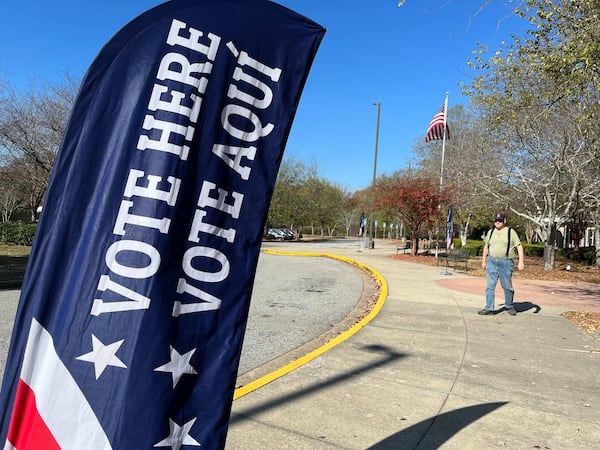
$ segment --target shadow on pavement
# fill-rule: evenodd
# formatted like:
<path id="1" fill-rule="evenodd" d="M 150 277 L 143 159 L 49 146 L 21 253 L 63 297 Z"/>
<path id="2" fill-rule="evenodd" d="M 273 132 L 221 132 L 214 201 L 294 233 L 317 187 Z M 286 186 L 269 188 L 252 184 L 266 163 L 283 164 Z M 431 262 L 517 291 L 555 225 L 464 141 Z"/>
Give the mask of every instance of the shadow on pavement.
<path id="1" fill-rule="evenodd" d="M 468 426 L 487 414 L 508 403 L 506 402 L 495 402 L 486 404 L 471 406 L 451 411 L 423 421 L 401 431 L 368 448 L 368 450 L 387 450 L 410 449 L 424 448 L 431 449 L 440 447 L 454 435 L 464 428 Z M 415 446 L 406 444 L 410 442 L 417 442 Z"/>
<path id="2" fill-rule="evenodd" d="M 233 413 L 230 419 L 230 424 L 234 424 L 261 412 L 267 411 L 284 403 L 293 401 L 299 398 L 360 375 L 371 370 L 382 367 L 408 355 L 397 353 L 386 346 L 378 345 L 369 345 L 361 348 L 361 350 L 381 354 L 381 359 L 370 362 L 366 365 L 323 382 L 318 383 L 301 390 L 274 399 L 257 406 Z"/>
<path id="3" fill-rule="evenodd" d="M 535 309 L 534 313 L 536 314 L 540 312 L 542 308 L 538 305 L 534 303 L 527 301 L 524 302 L 513 302 L 514 306 L 517 313 L 525 312 L 532 309 Z"/>
<path id="4" fill-rule="evenodd" d="M 599 291 L 597 286 L 599 285 L 579 283 L 576 286 L 573 282 L 561 284 L 555 283 L 547 285 L 538 285 L 537 288 L 542 293 L 546 295 L 560 297 L 565 297 L 567 298 L 573 295 L 574 289 L 575 289 L 579 298 L 589 300 L 597 300 Z"/>

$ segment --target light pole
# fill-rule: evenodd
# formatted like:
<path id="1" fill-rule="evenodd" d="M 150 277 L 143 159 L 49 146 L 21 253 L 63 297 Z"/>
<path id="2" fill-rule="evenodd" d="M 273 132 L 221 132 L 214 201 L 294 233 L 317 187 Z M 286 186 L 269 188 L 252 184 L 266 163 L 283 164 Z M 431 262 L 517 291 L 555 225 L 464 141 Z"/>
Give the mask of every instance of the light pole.
<path id="1" fill-rule="evenodd" d="M 371 211 L 369 225 L 369 234 L 367 238 L 367 248 L 374 248 L 374 244 L 371 246 L 371 240 L 373 237 L 372 232 L 373 228 L 374 206 L 374 201 L 377 166 L 378 147 L 379 131 L 380 121 L 381 103 L 376 101 L 373 105 L 377 106 L 377 116 L 376 135 L 374 156 L 373 175 L 372 182 L 371 203 Z"/>

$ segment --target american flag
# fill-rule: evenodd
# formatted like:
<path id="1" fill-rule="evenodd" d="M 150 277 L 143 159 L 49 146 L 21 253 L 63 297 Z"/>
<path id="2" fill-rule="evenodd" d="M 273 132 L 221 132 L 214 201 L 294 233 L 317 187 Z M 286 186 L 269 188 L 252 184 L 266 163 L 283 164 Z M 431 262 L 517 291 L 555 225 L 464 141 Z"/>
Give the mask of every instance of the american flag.
<path id="1" fill-rule="evenodd" d="M 450 131 L 448 126 L 446 122 L 446 102 L 444 102 L 441 107 L 439 111 L 433 118 L 430 123 L 426 133 L 425 142 L 428 142 L 432 140 L 440 140 L 444 139 L 444 128 L 446 131 L 445 138 L 450 140 Z"/>

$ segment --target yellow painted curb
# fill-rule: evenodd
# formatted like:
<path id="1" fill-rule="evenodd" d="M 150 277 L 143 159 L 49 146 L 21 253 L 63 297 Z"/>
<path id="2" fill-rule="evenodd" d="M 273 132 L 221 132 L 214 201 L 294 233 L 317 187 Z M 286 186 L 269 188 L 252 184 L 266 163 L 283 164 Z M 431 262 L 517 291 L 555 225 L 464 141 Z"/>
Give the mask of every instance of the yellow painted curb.
<path id="1" fill-rule="evenodd" d="M 380 286 L 381 291 L 377 301 L 373 309 L 360 321 L 333 339 L 322 346 L 286 365 L 235 390 L 233 399 L 235 400 L 281 377 L 302 366 L 351 337 L 378 315 L 387 298 L 388 290 L 387 282 L 382 275 L 372 268 L 355 260 L 345 257 L 333 254 L 277 251 L 265 249 L 264 253 L 292 256 L 327 257 L 343 261 L 356 266 L 372 274 Z"/>

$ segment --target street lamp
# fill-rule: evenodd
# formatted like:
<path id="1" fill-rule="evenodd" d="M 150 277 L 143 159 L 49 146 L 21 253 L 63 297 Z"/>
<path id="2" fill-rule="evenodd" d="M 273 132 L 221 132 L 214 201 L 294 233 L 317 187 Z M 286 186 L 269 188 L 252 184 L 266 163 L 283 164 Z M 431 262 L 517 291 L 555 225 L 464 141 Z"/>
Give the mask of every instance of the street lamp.
<path id="1" fill-rule="evenodd" d="M 374 157 L 373 174 L 372 183 L 371 202 L 372 200 L 371 209 L 370 219 L 369 226 L 369 234 L 367 238 L 367 248 L 374 248 L 374 243 L 372 246 L 370 241 L 373 237 L 372 232 L 373 228 L 374 206 L 374 195 L 376 179 L 377 165 L 378 148 L 379 130 L 380 122 L 381 102 L 374 102 L 373 105 L 377 106 L 377 116 L 376 135 Z"/>

